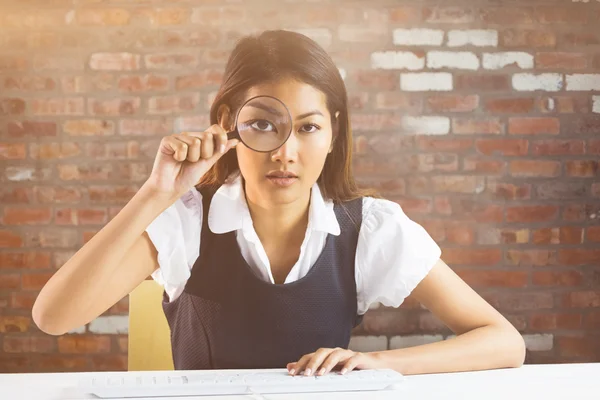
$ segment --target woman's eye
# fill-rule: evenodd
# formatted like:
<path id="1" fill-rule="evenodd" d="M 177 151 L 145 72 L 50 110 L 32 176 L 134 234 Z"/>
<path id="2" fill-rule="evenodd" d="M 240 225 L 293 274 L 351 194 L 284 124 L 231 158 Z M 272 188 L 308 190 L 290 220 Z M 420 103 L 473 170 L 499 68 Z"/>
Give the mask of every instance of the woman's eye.
<path id="1" fill-rule="evenodd" d="M 251 128 L 261 131 L 272 131 L 274 130 L 274 126 L 269 121 L 265 120 L 257 120 L 250 124 Z"/>
<path id="2" fill-rule="evenodd" d="M 302 130 L 307 133 L 313 133 L 320 129 L 320 127 L 314 124 L 307 124 L 302 127 Z"/>

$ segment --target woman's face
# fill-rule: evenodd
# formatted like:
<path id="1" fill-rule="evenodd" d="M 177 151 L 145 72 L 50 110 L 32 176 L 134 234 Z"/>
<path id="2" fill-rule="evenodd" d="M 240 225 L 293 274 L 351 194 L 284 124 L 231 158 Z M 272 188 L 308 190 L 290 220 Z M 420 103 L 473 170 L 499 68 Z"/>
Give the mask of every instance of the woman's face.
<path id="1" fill-rule="evenodd" d="M 245 182 L 246 196 L 254 202 L 266 205 L 289 204 L 308 196 L 311 188 L 321 174 L 326 158 L 332 147 L 333 132 L 330 114 L 326 105 L 326 95 L 311 85 L 291 79 L 286 79 L 272 83 L 257 85 L 250 89 L 246 95 L 246 99 L 260 95 L 272 96 L 280 100 L 288 107 L 292 120 L 292 131 L 287 141 L 275 151 L 264 153 L 254 151 L 240 143 L 236 148 L 240 170 Z M 294 174 L 292 178 L 277 178 L 283 173 Z"/>

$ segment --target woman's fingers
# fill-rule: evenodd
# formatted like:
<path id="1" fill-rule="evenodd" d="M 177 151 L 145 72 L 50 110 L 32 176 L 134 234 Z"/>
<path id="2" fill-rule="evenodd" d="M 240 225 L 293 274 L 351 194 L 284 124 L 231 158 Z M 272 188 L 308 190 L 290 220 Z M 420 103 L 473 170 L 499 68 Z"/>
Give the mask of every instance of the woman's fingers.
<path id="1" fill-rule="evenodd" d="M 337 349 L 329 354 L 322 364 L 320 369 L 318 371 L 318 375 L 323 375 L 330 372 L 334 368 L 340 363 L 345 361 L 353 355 L 354 353 L 348 350 L 342 349 Z"/>

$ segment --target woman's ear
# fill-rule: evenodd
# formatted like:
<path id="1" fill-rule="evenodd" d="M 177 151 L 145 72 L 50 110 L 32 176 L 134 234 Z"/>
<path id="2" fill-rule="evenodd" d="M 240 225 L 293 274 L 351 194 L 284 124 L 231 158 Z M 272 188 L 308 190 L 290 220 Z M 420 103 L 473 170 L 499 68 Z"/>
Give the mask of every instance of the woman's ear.
<path id="1" fill-rule="evenodd" d="M 219 125 L 224 129 L 228 131 L 232 130 L 231 123 L 232 125 L 231 118 L 231 110 L 227 104 L 221 104 L 218 109 L 217 114 L 217 120 Z"/>
<path id="2" fill-rule="evenodd" d="M 334 144 L 336 140 L 339 133 L 339 117 L 340 113 L 338 110 L 335 114 L 334 120 L 332 128 L 332 140 L 328 153 L 331 153 L 334 147 Z"/>

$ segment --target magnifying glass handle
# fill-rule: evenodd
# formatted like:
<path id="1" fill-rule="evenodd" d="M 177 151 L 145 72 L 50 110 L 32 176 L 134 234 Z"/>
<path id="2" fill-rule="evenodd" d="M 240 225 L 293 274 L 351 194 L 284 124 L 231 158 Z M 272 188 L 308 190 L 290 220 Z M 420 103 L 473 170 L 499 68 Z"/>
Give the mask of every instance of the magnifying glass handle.
<path id="1" fill-rule="evenodd" d="M 235 139 L 241 141 L 241 136 L 240 138 L 239 132 L 237 128 L 237 126 L 235 129 L 227 133 L 228 140 Z"/>

